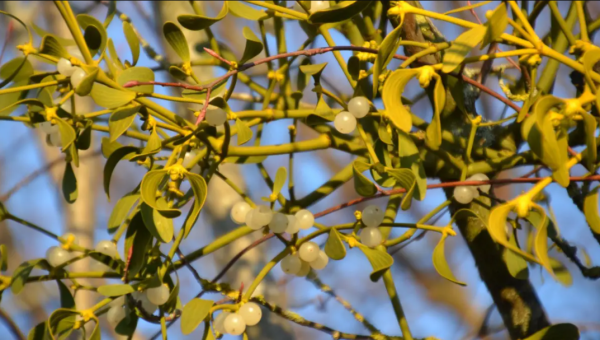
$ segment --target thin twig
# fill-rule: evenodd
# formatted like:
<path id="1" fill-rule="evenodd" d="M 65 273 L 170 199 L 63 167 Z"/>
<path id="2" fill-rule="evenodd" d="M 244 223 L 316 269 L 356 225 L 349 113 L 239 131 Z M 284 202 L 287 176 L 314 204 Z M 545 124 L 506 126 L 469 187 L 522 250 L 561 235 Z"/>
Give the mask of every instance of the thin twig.
<path id="1" fill-rule="evenodd" d="M 206 47 L 204 47 L 204 50 L 209 54 L 215 58 L 228 65 L 231 66 L 232 64 L 230 61 L 222 57 L 214 51 L 213 50 Z"/>
<path id="2" fill-rule="evenodd" d="M 21 340 L 25 340 L 27 339 L 23 333 L 20 330 L 16 324 L 12 319 L 4 310 L 0 308 L 0 319 L 4 320 L 5 323 L 7 327 L 14 337 L 16 339 Z"/>

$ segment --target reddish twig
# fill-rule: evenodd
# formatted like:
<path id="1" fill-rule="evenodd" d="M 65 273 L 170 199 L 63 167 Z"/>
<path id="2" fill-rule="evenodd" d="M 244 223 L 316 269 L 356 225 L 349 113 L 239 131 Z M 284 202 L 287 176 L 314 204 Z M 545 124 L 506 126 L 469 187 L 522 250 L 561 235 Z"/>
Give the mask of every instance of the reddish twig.
<path id="1" fill-rule="evenodd" d="M 470 10 L 471 13 L 475 18 L 480 25 L 482 25 L 482 22 L 475 11 L 474 7 L 473 9 L 472 7 Z M 468 0 L 467 3 L 468 6 L 471 6 L 471 1 Z"/>
<path id="2" fill-rule="evenodd" d="M 231 66 L 232 64 L 230 61 L 224 58 L 219 55 L 214 51 L 213 50 L 206 47 L 204 47 L 204 50 L 209 54 L 215 58 L 228 65 Z"/>
<path id="3" fill-rule="evenodd" d="M 2 48 L 0 54 L 0 63 L 1 63 L 9 41 L 13 31 L 13 20 L 9 21 L 5 37 L 5 40 Z"/>

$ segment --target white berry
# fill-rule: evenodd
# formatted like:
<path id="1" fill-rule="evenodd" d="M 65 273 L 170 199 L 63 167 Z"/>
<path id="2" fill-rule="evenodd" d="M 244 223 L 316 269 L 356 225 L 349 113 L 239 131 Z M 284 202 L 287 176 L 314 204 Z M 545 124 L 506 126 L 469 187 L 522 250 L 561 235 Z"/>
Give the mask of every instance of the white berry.
<path id="1" fill-rule="evenodd" d="M 244 320 L 240 315 L 236 313 L 232 313 L 225 318 L 223 325 L 225 332 L 232 335 L 240 335 L 244 332 L 246 328 L 246 324 Z"/>
<path id="2" fill-rule="evenodd" d="M 314 215 L 309 211 L 305 209 L 299 210 L 301 211 L 296 212 L 295 217 L 296 221 L 295 222 L 298 226 L 299 229 L 301 229 L 305 230 L 311 228 L 314 224 Z"/>
<path id="3" fill-rule="evenodd" d="M 301 266 L 299 270 L 295 274 L 296 276 L 301 277 L 305 277 L 310 272 L 310 268 L 311 268 L 309 263 L 305 261 L 301 261 Z"/>
<path id="4" fill-rule="evenodd" d="M 122 307 L 125 303 L 125 295 L 121 296 L 112 300 L 108 305 L 108 306 L 113 307 Z"/>
<path id="5" fill-rule="evenodd" d="M 288 255 L 281 261 L 280 265 L 283 272 L 287 274 L 295 274 L 301 269 L 302 263 L 300 259 L 297 255 Z"/>
<path id="6" fill-rule="evenodd" d="M 455 187 L 453 195 L 455 200 L 459 203 L 463 204 L 467 204 L 471 203 L 474 198 L 474 193 L 472 189 L 466 186 L 459 186 Z"/>
<path id="7" fill-rule="evenodd" d="M 206 114 L 205 119 L 208 124 L 212 126 L 219 126 L 224 124 L 227 120 L 227 113 L 222 109 L 221 108 L 209 105 L 209 106 L 206 111 Z"/>
<path id="8" fill-rule="evenodd" d="M 383 238 L 381 233 L 379 229 L 375 227 L 367 227 L 369 228 L 365 228 L 360 231 L 360 235 L 361 243 L 368 247 L 375 247 L 381 244 Z"/>
<path id="9" fill-rule="evenodd" d="M 238 313 L 243 319 L 247 326 L 253 326 L 257 324 L 261 320 L 262 316 L 262 312 L 258 304 L 252 302 L 248 302 L 243 305 L 239 308 Z"/>
<path id="10" fill-rule="evenodd" d="M 59 133 L 57 132 L 53 132 L 55 133 L 48 134 L 47 137 L 46 141 L 49 146 L 58 147 L 62 147 L 62 141 Z"/>
<path id="11" fill-rule="evenodd" d="M 300 227 L 301 226 L 297 223 L 296 222 L 296 217 L 291 215 L 286 215 L 286 216 L 288 220 L 288 224 L 286 229 L 285 232 L 291 235 L 296 233 L 299 231 Z"/>
<path id="12" fill-rule="evenodd" d="M 64 58 L 61 58 L 57 63 L 57 71 L 62 75 L 66 77 L 70 76 L 76 71 L 76 67 L 73 66 L 70 61 Z"/>
<path id="13" fill-rule="evenodd" d="M 362 118 L 366 116 L 369 112 L 370 110 L 370 105 L 369 101 L 366 97 L 362 96 L 358 97 L 355 97 L 350 100 L 348 104 L 348 108 L 349 112 L 357 118 Z"/>
<path id="14" fill-rule="evenodd" d="M 270 223 L 273 217 L 273 213 L 269 207 L 262 205 L 260 205 L 249 211 L 245 218 L 245 222 L 247 226 L 254 230 L 258 230 Z"/>
<path id="15" fill-rule="evenodd" d="M 248 203 L 244 201 L 242 201 L 235 203 L 232 208 L 230 215 L 232 220 L 237 224 L 244 224 L 248 213 L 252 208 Z"/>
<path id="16" fill-rule="evenodd" d="M 153 314 L 158 308 L 158 306 L 150 301 L 147 296 L 144 292 L 135 292 L 132 294 L 135 300 L 141 303 L 141 308 L 147 312 L 151 314 Z"/>
<path id="17" fill-rule="evenodd" d="M 224 322 L 228 315 L 232 314 L 231 313 L 227 311 L 223 311 L 218 315 L 214 318 L 213 324 L 214 330 L 222 334 L 226 334 L 224 327 Z"/>
<path id="18" fill-rule="evenodd" d="M 353 132 L 357 125 L 357 121 L 355 116 L 348 112 L 344 111 L 337 114 L 334 120 L 334 126 L 338 132 L 346 134 Z"/>
<path id="19" fill-rule="evenodd" d="M 159 306 L 162 305 L 167 302 L 170 292 L 168 286 L 167 286 L 163 284 L 161 286 L 153 288 L 148 288 L 146 291 L 146 295 L 149 301 L 155 305 Z"/>
<path id="20" fill-rule="evenodd" d="M 114 328 L 115 327 L 126 317 L 126 313 L 125 309 L 121 306 L 113 306 L 108 310 L 107 315 L 107 320 L 112 327 Z"/>
<path id="21" fill-rule="evenodd" d="M 312 12 L 324 10 L 329 8 L 330 6 L 329 1 L 311 1 L 310 4 L 310 11 Z"/>
<path id="22" fill-rule="evenodd" d="M 310 266 L 314 269 L 316 270 L 320 270 L 324 269 L 327 265 L 329 261 L 329 257 L 327 255 L 324 251 L 320 250 L 318 256 L 314 261 L 310 262 Z"/>
<path id="23" fill-rule="evenodd" d="M 118 252 L 116 244 L 113 242 L 108 240 L 99 241 L 95 248 L 95 251 L 99 252 L 103 254 L 111 257 L 114 258 L 117 256 Z"/>
<path id="24" fill-rule="evenodd" d="M 368 205 L 362 212 L 361 217 L 363 224 L 367 227 L 378 227 L 383 221 L 385 216 L 385 212 L 376 205 Z"/>
<path id="25" fill-rule="evenodd" d="M 288 227 L 289 221 L 287 216 L 281 213 L 276 213 L 275 215 L 274 213 L 272 220 L 269 224 L 269 228 L 272 232 L 277 233 L 281 233 L 285 232 Z"/>
<path id="26" fill-rule="evenodd" d="M 54 133 L 58 133 L 59 130 L 57 125 L 53 125 L 50 121 L 46 121 L 41 123 L 37 126 L 45 133 L 48 134 Z"/>
<path id="27" fill-rule="evenodd" d="M 191 165 L 191 161 L 197 156 L 198 152 L 196 149 L 193 150 L 185 154 L 183 162 L 183 166 L 187 168 Z M 199 173 L 200 171 L 200 166 L 196 163 L 191 167 L 190 171 L 194 173 Z"/>
<path id="28" fill-rule="evenodd" d="M 303 243 L 300 247 L 299 252 L 299 256 L 302 260 L 307 262 L 311 262 L 317 259 L 319 254 L 319 245 L 314 242 L 309 242 L 311 241 Z"/>
<path id="29" fill-rule="evenodd" d="M 489 177 L 486 175 L 482 173 L 478 173 L 478 174 L 473 175 L 466 179 L 468 181 L 488 181 Z M 491 186 L 490 184 L 485 184 L 483 185 L 477 186 L 478 189 L 485 193 L 489 193 Z"/>
<path id="30" fill-rule="evenodd" d="M 66 250 L 61 247 L 57 246 L 52 246 L 54 247 L 49 248 L 46 253 L 46 258 L 48 262 L 52 267 L 56 267 L 66 262 L 71 259 L 71 254 Z"/>
<path id="31" fill-rule="evenodd" d="M 79 68 L 77 68 L 73 73 L 70 78 L 71 86 L 72 84 L 73 88 L 77 88 L 85 77 L 86 77 L 87 74 L 86 73 L 83 69 Z"/>

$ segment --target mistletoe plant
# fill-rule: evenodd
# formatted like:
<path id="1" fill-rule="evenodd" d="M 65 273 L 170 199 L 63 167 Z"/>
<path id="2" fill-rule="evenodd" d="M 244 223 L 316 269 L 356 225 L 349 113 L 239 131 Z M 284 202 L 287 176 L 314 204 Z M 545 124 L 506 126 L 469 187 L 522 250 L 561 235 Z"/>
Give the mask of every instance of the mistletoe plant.
<path id="1" fill-rule="evenodd" d="M 205 15 L 200 2 L 191 1 L 190 12 L 162 25 L 164 37 L 180 60 L 168 60 L 152 49 L 125 13 L 118 12 L 116 1 L 105 2 L 108 11 L 104 22 L 87 14 L 75 15 L 68 1 L 54 1 L 72 36 L 66 39 L 36 28 L 41 41 L 36 45 L 29 25 L 11 13 L 0 12 L 24 27 L 29 37 L 16 47 L 23 55 L 4 63 L 0 70 L 0 120 L 22 123 L 46 132 L 49 145 L 60 147 L 65 156 L 64 199 L 71 203 L 77 199 L 77 180 L 72 168 L 80 165 L 79 151 L 88 149 L 96 132 L 102 134 L 102 153 L 106 159 L 103 182 L 107 198 L 116 164 L 125 163 L 147 169 L 142 181 L 117 202 L 107 224 L 112 237 L 90 250 L 78 245 L 73 235 L 58 236 L 1 208 L 0 218 L 16 221 L 57 240 L 60 245 L 49 249 L 46 258 L 27 260 L 7 276 L 0 276 L 0 293 L 8 289 L 17 295 L 27 283 L 56 280 L 61 294 L 61 307 L 29 332 L 29 339 L 63 339 L 75 331 L 90 339 L 100 339 L 99 319 L 104 313 L 118 334 L 132 335 L 140 319 L 161 325 L 161 335 L 166 340 L 170 323 L 179 318 L 184 335 L 204 324 L 203 339 L 242 334 L 262 319 L 261 305 L 293 322 L 331 334 L 334 339 L 414 339 L 390 270 L 393 260 L 389 249 L 412 239 L 419 228 L 441 234 L 431 257 L 439 275 L 457 284 L 464 285 L 451 271 L 444 254 L 444 244 L 459 232 L 463 235 L 512 339 L 579 339 L 578 329 L 570 324 L 550 325 L 527 275 L 528 266 L 540 265 L 556 280 L 567 283 L 560 273 L 564 266 L 548 255 L 551 244 L 560 248 L 592 280 L 600 277 L 599 269 L 583 266 L 574 247 L 562 238 L 547 210 L 544 189 L 556 181 L 583 211 L 594 237 L 600 242 L 600 221 L 596 180 L 600 95 L 599 50 L 590 37 L 600 26 L 600 20 L 591 21 L 584 1 L 573 1 L 565 18 L 554 1 L 539 1 L 529 10 L 527 2 L 501 1 L 478 24 L 453 15 L 485 5 L 488 1 L 442 13 L 426 10 L 416 1 L 299 1 L 287 8 L 284 1 L 225 1 L 215 18 Z M 316 272 L 326 270 L 329 261 L 343 261 L 348 247 L 360 249 L 372 265 L 371 281 L 384 281 L 402 336 L 384 335 L 347 303 L 343 305 L 371 332 L 367 335 L 348 334 L 305 319 L 273 305 L 254 291 L 277 264 L 285 273 L 320 282 Z M 230 218 L 240 226 L 185 256 L 179 249 L 195 225 L 208 194 L 207 183 L 220 176 L 245 200 L 233 206 Z M 355 159 L 318 189 L 299 199 L 294 194 L 294 176 L 301 165 L 293 163 L 293 154 L 325 149 L 342 151 Z M 256 203 L 218 171 L 221 164 L 259 165 L 272 155 L 289 155 L 289 167 L 280 167 L 274 179 L 263 173 L 273 193 Z M 244 290 L 219 281 L 223 275 L 244 253 L 275 236 L 285 248 L 269 261 Z M 212 281 L 197 273 L 191 263 L 255 231 L 264 235 L 235 257 Z M 243 29 L 245 47 L 227 46 L 217 41 L 210 29 L 230 14 L 257 23 Z M 409 209 L 413 200 L 425 200 L 429 189 L 445 188 L 448 199 L 414 223 L 397 222 L 398 211 Z M 333 54 L 342 71 L 354 92 L 336 96 L 321 80 L 329 65 L 311 63 L 317 54 Z M 322 225 L 317 218 L 377 197 L 388 197 L 385 210 L 373 205 L 355 213 L 355 223 Z M 350 180 L 361 197 L 313 214 L 307 209 Z M 414 78 L 431 104 L 431 120 L 425 120 L 411 111 L 411 102 L 402 96 L 407 85 Z M 284 133 L 290 142 L 279 145 L 260 145 L 262 126 L 282 118 L 294 121 Z M 498 121 L 484 121 L 474 108 L 481 94 L 490 96 L 507 107 L 509 115 Z M 177 272 L 185 267 L 193 271 L 203 290 L 192 301 L 181 301 Z M 559 64 L 571 69 L 575 98 L 558 98 L 551 93 Z M 183 30 L 206 31 L 210 39 L 201 59 L 193 60 Z M 125 60 L 117 52 L 106 28 L 118 18 L 133 58 Z M 532 188 L 507 202 L 494 197 L 494 188 L 513 183 L 534 183 Z M 77 309 L 71 292 L 80 290 L 93 290 L 106 297 L 89 309 Z M 193 120 L 166 108 L 153 99 L 200 105 Z M 285 22 L 297 21 L 308 37 L 304 42 L 286 42 Z M 203 84 L 192 67 L 200 65 L 225 69 L 225 74 Z M 100 271 L 70 272 L 66 266 L 87 256 L 102 266 Z M 462 32 L 454 41 L 446 40 L 431 20 L 453 24 Z M 247 71 L 263 63 L 269 68 L 267 88 L 254 81 Z M 548 36 L 540 36 L 533 27 L 547 6 L 552 28 Z M 535 170 L 522 177 L 493 179 L 498 172 L 533 165 Z M 91 97 L 100 111 L 80 112 L 73 96 Z M 298 141 L 295 131 L 300 123 L 317 132 L 317 138 Z M 232 112 L 231 101 L 256 101 L 259 109 Z M 427 224 L 448 207 L 453 217 L 447 226 Z M 77 278 L 105 278 L 112 283 L 96 287 L 77 284 Z M 181 87 L 181 97 L 154 93 L 155 86 Z M 276 55 L 267 45 L 267 22 L 275 27 Z M 154 69 L 136 66 L 142 51 L 158 64 Z M 484 84 L 488 75 L 496 76 L 504 93 L 497 93 Z M 156 82 L 154 73 L 165 71 L 182 82 Z M 338 31 L 350 41 L 350 46 L 336 46 L 330 32 Z M 219 292 L 227 297 L 217 302 L 201 298 L 205 292 Z M 141 141 L 140 147 L 119 144 L 122 135 Z M 513 84 L 505 85 L 507 68 L 519 70 Z M 7 247 L 0 247 L 2 272 L 7 270 Z M 586 176 L 572 177 L 569 170 L 578 166 L 586 169 Z M 517 236 L 528 233 L 532 246 L 520 246 Z M 390 238 L 391 227 L 408 229 L 400 237 Z M 120 257 L 115 244 L 125 238 L 124 258 Z M 323 234 L 329 235 L 323 249 L 313 239 Z M 185 207 L 188 212 L 181 225 L 173 223 Z M 251 89 L 250 95 L 235 90 L 239 82 Z M 313 47 L 314 40 L 321 35 L 328 46 Z M 312 78 L 314 95 L 302 97 Z M 71 55 L 65 46 L 75 44 L 80 53 Z M 402 61 L 396 69 L 387 69 L 393 58 Z M 354 51 L 347 61 L 339 51 Z M 48 274 L 31 276 L 34 267 Z M 40 71 L 33 68 L 32 60 L 41 61 Z M 165 255 L 159 248 L 163 243 L 171 248 Z M 294 51 L 285 50 L 288 44 L 300 46 Z M 95 323 L 87 335 L 84 325 Z M 25 107 L 26 114 L 10 115 Z M 301 238 L 298 230 L 310 231 Z M 137 127 L 136 116 L 144 123 Z M 319 282 L 324 291 L 332 290 Z"/>

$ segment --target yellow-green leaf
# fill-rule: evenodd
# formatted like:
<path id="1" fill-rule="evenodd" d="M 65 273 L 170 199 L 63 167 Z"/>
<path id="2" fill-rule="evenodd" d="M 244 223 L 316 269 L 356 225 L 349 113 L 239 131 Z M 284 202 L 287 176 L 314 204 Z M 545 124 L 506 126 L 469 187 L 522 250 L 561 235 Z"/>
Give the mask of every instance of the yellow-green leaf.
<path id="1" fill-rule="evenodd" d="M 340 234 L 335 228 L 331 228 L 328 238 L 325 245 L 324 250 L 328 257 L 334 260 L 339 260 L 343 259 L 346 255 L 346 249 Z"/>
<path id="2" fill-rule="evenodd" d="M 414 193 L 414 197 L 418 200 L 422 200 L 425 198 L 427 190 L 427 180 L 424 167 L 420 158 L 419 151 L 411 137 L 406 132 L 398 130 L 398 154 L 400 158 L 401 167 L 411 169 L 415 177 L 417 184 L 417 189 Z"/>
<path id="3" fill-rule="evenodd" d="M 586 158 L 588 170 L 591 172 L 595 172 L 595 165 L 597 158 L 597 150 L 596 137 L 595 137 L 597 126 L 597 122 L 595 118 L 590 114 L 586 112 L 582 113 L 583 118 L 584 126 L 586 137 Z"/>
<path id="4" fill-rule="evenodd" d="M 273 191 L 272 193 L 273 197 L 277 197 L 281 191 L 281 190 L 287 179 L 287 171 L 285 167 L 279 167 L 276 173 L 276 174 L 273 186 Z"/>
<path id="5" fill-rule="evenodd" d="M 99 72 L 99 68 L 97 67 L 93 67 L 91 72 L 88 72 L 81 82 L 75 89 L 75 93 L 80 96 L 87 96 L 91 91 L 95 81 Z"/>
<path id="6" fill-rule="evenodd" d="M 379 78 L 391 60 L 392 60 L 395 53 L 398 48 L 398 44 L 400 40 L 402 29 L 402 25 L 400 24 L 391 32 L 386 36 L 379 47 L 373 68 L 373 97 L 375 97 L 378 91 L 379 85 Z M 400 99 L 401 93 L 398 96 Z"/>
<path id="7" fill-rule="evenodd" d="M 563 286 L 568 287 L 572 285 L 573 281 L 572 276 L 567 268 L 558 260 L 550 257 L 549 262 L 554 273 L 555 279 L 563 285 Z"/>
<path id="8" fill-rule="evenodd" d="M 89 48 L 92 55 L 94 55 L 99 52 L 102 53 L 106 47 L 107 39 L 107 33 L 105 27 L 97 19 L 90 15 L 86 14 L 79 14 L 76 18 L 78 23 L 84 31 L 84 36 L 86 44 Z"/>
<path id="9" fill-rule="evenodd" d="M 138 148 L 131 146 L 124 146 L 111 153 L 107 159 L 103 172 L 103 180 L 104 190 L 107 196 L 107 199 L 110 200 L 110 182 L 112 174 L 117 165 L 119 161 L 125 158 L 130 157 L 138 151 Z"/>
<path id="10" fill-rule="evenodd" d="M 122 24 L 124 34 L 131 51 L 132 55 L 132 65 L 136 65 L 139 58 L 140 52 L 140 41 L 131 24 L 127 21 L 123 21 L 123 26 Z"/>
<path id="11" fill-rule="evenodd" d="M 478 215 L 471 211 L 466 209 L 460 209 L 461 214 L 467 214 L 479 218 L 487 227 L 489 233 L 493 240 L 503 246 L 522 256 L 526 259 L 533 262 L 539 263 L 539 261 L 529 253 L 523 251 L 509 242 L 506 233 L 506 226 L 508 215 L 512 211 L 512 207 L 510 204 L 496 205 L 491 211 L 488 220 L 489 224 L 481 219 Z"/>
<path id="12" fill-rule="evenodd" d="M 133 247 L 131 257 L 129 258 L 128 277 L 131 278 L 135 277 L 147 263 L 147 254 L 152 244 L 153 238 L 144 225 L 141 215 L 141 213 L 137 213 L 132 219 L 127 229 L 124 250 L 124 254 L 129 254 L 131 248 Z"/>
<path id="13" fill-rule="evenodd" d="M 6 63 L 0 67 L 0 78 L 4 80 L 0 84 L 0 89 L 7 85 L 11 82 L 19 82 L 24 81 L 28 82 L 31 75 L 33 75 L 34 71 L 33 67 L 29 61 L 27 57 L 18 57 Z"/>
<path id="14" fill-rule="evenodd" d="M 486 28 L 486 33 L 484 37 L 482 42 L 481 49 L 500 37 L 504 32 L 508 24 L 508 21 L 506 5 L 503 1 L 496 9 L 494 9 L 488 19 L 487 23 L 485 24 Z"/>
<path id="15" fill-rule="evenodd" d="M 184 231 L 184 237 L 188 236 L 197 219 L 204 204 L 207 196 L 207 186 L 206 182 L 202 176 L 189 172 L 185 174 L 194 193 L 194 197 L 195 197 L 193 205 L 188 214 L 184 223 L 183 229 Z"/>
<path id="16" fill-rule="evenodd" d="M 173 220 L 164 216 L 158 212 L 158 210 L 152 208 L 146 204 L 142 204 L 140 209 L 144 223 L 150 234 L 161 242 L 166 243 L 170 242 L 173 238 L 174 232 Z M 160 197 L 156 202 L 161 209 L 168 209 L 167 203 L 163 197 Z"/>
<path id="17" fill-rule="evenodd" d="M 157 201 L 157 193 L 159 186 L 163 181 L 167 175 L 167 170 L 154 170 L 146 173 L 141 182 L 141 195 L 142 201 L 151 207 L 159 211 L 163 215 L 167 217 L 172 218 L 178 217 L 181 213 L 181 211 L 177 209 L 162 209 L 158 206 Z"/>
<path id="18" fill-rule="evenodd" d="M 109 285 L 105 285 L 98 287 L 97 292 L 104 296 L 110 297 L 126 295 L 127 294 L 133 293 L 135 291 L 133 287 L 131 285 L 127 284 L 111 284 Z"/>
<path id="19" fill-rule="evenodd" d="M 61 118 L 60 117 L 56 117 L 58 127 L 61 139 L 62 146 L 62 150 L 65 151 L 75 140 L 77 136 L 75 131 L 73 127 Z"/>
<path id="20" fill-rule="evenodd" d="M 215 302 L 211 300 L 205 300 L 197 298 L 194 298 L 185 305 L 182 311 L 181 320 L 181 330 L 184 335 L 191 334 L 208 315 L 211 309 Z"/>
<path id="21" fill-rule="evenodd" d="M 59 41 L 54 35 L 45 35 L 42 39 L 39 50 L 41 54 L 45 54 L 60 58 L 66 58 L 64 59 L 70 58 L 70 55 Z"/>
<path id="22" fill-rule="evenodd" d="M 22 263 L 13 273 L 10 281 L 11 285 L 11 290 L 13 294 L 17 295 L 21 292 L 24 287 L 27 280 L 31 272 L 34 268 L 38 268 L 42 266 L 45 261 L 44 259 L 34 259 Z"/>
<path id="23" fill-rule="evenodd" d="M 529 275 L 528 267 L 527 263 L 523 257 L 517 253 L 508 248 L 505 248 L 503 254 L 503 259 L 508 269 L 510 274 L 515 278 L 523 280 L 528 279 Z M 514 234 L 510 232 L 509 237 L 509 242 L 513 247 L 518 247 Z"/>
<path id="24" fill-rule="evenodd" d="M 163 33 L 168 43 L 182 60 L 185 64 L 190 61 L 190 54 L 188 45 L 187 40 L 179 27 L 173 22 L 167 21 L 163 26 Z"/>
<path id="25" fill-rule="evenodd" d="M 580 337 L 578 329 L 575 325 L 568 323 L 564 323 L 560 324 L 555 324 L 547 327 L 539 331 L 523 340 L 579 340 Z"/>
<path id="26" fill-rule="evenodd" d="M 263 10 L 259 10 L 252 7 L 246 5 L 240 1 L 226 1 L 228 6 L 229 12 L 235 16 L 246 19 L 254 21 L 262 20 L 267 19 L 269 15 Z"/>
<path id="27" fill-rule="evenodd" d="M 96 104 L 102 107 L 110 109 L 119 107 L 127 104 L 136 98 L 136 93 L 132 91 L 121 90 L 119 89 L 114 89 L 98 83 L 94 83 L 91 93 L 90 92 L 92 98 Z"/>
<path id="28" fill-rule="evenodd" d="M 308 20 L 313 24 L 336 23 L 347 20 L 357 15 L 370 5 L 370 1 L 342 1 L 333 6 L 326 9 L 313 12 L 310 14 Z"/>
<path id="29" fill-rule="evenodd" d="M 120 107 L 113 111 L 108 121 L 110 141 L 116 141 L 121 135 L 127 131 L 133 122 L 135 118 L 141 107 L 140 105 L 134 105 L 132 106 L 128 106 Z"/>
<path id="30" fill-rule="evenodd" d="M 451 47 L 446 50 L 443 59 L 443 65 L 441 71 L 447 73 L 454 71 L 463 61 L 472 49 L 482 41 L 487 30 L 485 26 L 479 25 L 459 35 L 452 43 Z"/>
<path id="31" fill-rule="evenodd" d="M 599 185 L 589 192 L 588 192 L 584 199 L 583 211 L 587 222 L 592 231 L 596 234 L 600 234 L 600 216 L 598 210 L 598 194 L 600 187 Z"/>
<path id="32" fill-rule="evenodd" d="M 582 57 L 583 64 L 584 70 L 584 75 L 587 83 L 593 90 L 597 92 L 596 85 L 592 78 L 592 74 L 594 71 L 594 67 L 600 60 L 600 48 L 594 46 L 594 47 L 585 52 Z"/>
<path id="33" fill-rule="evenodd" d="M 214 18 L 201 15 L 181 15 L 177 17 L 178 22 L 184 27 L 190 30 L 197 31 L 202 30 L 209 27 L 213 24 L 223 19 L 227 15 L 228 11 L 228 1 L 225 1 L 221 10 Z"/>
<path id="34" fill-rule="evenodd" d="M 126 195 L 119 199 L 112 210 L 108 220 L 108 232 L 111 234 L 115 232 L 121 225 L 125 220 L 127 216 L 131 210 L 138 201 L 141 195 L 139 193 Z"/>
<path id="35" fill-rule="evenodd" d="M 60 308 L 52 312 L 47 322 L 47 325 L 51 339 L 56 340 L 65 339 L 69 337 L 73 330 L 74 324 L 75 326 L 76 315 L 80 315 L 78 311 L 74 309 Z"/>
<path id="36" fill-rule="evenodd" d="M 143 82 L 154 81 L 155 77 L 154 73 L 150 68 L 144 67 L 132 67 L 125 70 L 118 76 L 117 80 L 118 84 L 122 86 L 130 81 L 138 81 Z M 139 86 L 128 87 L 127 90 L 144 93 L 153 93 L 154 85 L 143 85 Z"/>
<path id="37" fill-rule="evenodd" d="M 426 142 L 429 147 L 434 150 L 438 150 L 442 142 L 441 119 L 441 112 L 445 104 L 445 95 L 446 93 L 444 88 L 440 77 L 437 77 L 434 89 L 433 100 L 434 98 L 434 113 L 431 122 L 428 126 L 426 130 Z"/>
<path id="38" fill-rule="evenodd" d="M 534 241 L 534 251 L 538 259 L 540 264 L 553 276 L 554 276 L 550 262 L 550 259 L 548 255 L 548 227 L 549 221 L 545 212 L 541 207 L 537 206 L 536 211 L 540 214 L 540 218 L 535 226 L 537 228 L 537 232 Z"/>
<path id="39" fill-rule="evenodd" d="M 253 134 L 252 130 L 248 126 L 245 122 L 238 118 L 236 118 L 237 139 L 237 143 L 238 145 L 242 145 L 246 143 L 252 138 Z"/>
<path id="40" fill-rule="evenodd" d="M 156 129 L 152 129 L 152 131 L 144 149 L 140 153 L 136 155 L 131 158 L 133 160 L 137 160 L 146 158 L 148 156 L 153 155 L 161 151 L 162 145 L 161 140 L 156 131 Z"/>
<path id="41" fill-rule="evenodd" d="M 403 197 L 401 203 L 401 207 L 403 210 L 407 210 L 410 208 L 412 199 L 414 195 L 417 191 L 417 182 L 414 174 L 412 170 L 403 168 L 401 169 L 388 169 L 387 172 L 389 175 L 396 179 L 396 183 L 406 190 L 406 193 Z"/>
<path id="42" fill-rule="evenodd" d="M 243 64 L 250 60 L 262 52 L 263 48 L 263 45 L 261 41 L 254 33 L 250 28 L 244 27 L 242 32 L 245 39 L 246 39 L 246 43 L 243 55 L 238 64 Z"/>
<path id="43" fill-rule="evenodd" d="M 419 71 L 414 69 L 402 69 L 392 72 L 385 82 L 382 92 L 382 98 L 386 111 L 386 116 L 389 117 L 395 127 L 405 132 L 410 132 L 412 125 L 412 120 L 410 112 L 406 109 L 401 100 L 404 89 L 407 83 L 416 76 Z"/>
<path id="44" fill-rule="evenodd" d="M 433 264 L 438 274 L 448 280 L 454 283 L 458 284 L 462 286 L 466 286 L 466 283 L 457 280 L 449 267 L 445 257 L 444 246 L 445 240 L 448 236 L 444 234 L 434 249 L 432 257 Z"/>
<path id="45" fill-rule="evenodd" d="M 363 245 L 359 243 L 358 247 L 364 254 L 372 265 L 373 270 L 370 276 L 371 281 L 375 282 L 379 280 L 388 269 L 392 266 L 394 262 L 392 257 L 387 252 L 383 251 L 384 247 L 378 247 L 374 249 Z"/>
<path id="46" fill-rule="evenodd" d="M 66 163 L 66 166 L 63 178 L 62 185 L 62 189 L 65 200 L 70 204 L 74 203 L 78 197 L 77 180 L 72 167 L 71 163 Z"/>
<path id="47" fill-rule="evenodd" d="M 357 193 L 362 196 L 366 197 L 371 196 L 377 193 L 377 188 L 374 183 L 371 182 L 367 177 L 362 174 L 362 172 L 370 168 L 369 165 L 357 159 L 353 164 L 354 187 Z"/>
<path id="48" fill-rule="evenodd" d="M 383 121 L 381 121 L 378 127 L 378 135 L 380 140 L 384 143 L 388 145 L 393 145 L 392 135 L 388 129 L 388 125 Z"/>

